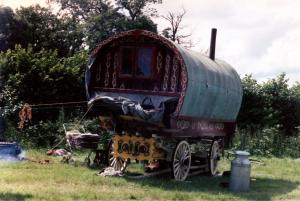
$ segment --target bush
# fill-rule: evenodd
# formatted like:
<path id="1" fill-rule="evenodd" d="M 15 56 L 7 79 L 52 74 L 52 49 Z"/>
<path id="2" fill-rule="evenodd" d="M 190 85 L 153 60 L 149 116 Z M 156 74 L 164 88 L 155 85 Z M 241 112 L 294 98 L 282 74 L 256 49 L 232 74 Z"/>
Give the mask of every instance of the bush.
<path id="1" fill-rule="evenodd" d="M 6 131 L 5 131 L 4 135 L 6 139 L 6 140 L 19 142 L 23 145 L 27 147 L 50 147 L 59 142 L 64 136 L 64 131 L 62 125 L 65 121 L 64 114 L 63 112 L 60 112 L 59 117 L 54 121 L 47 120 L 45 121 L 41 120 L 30 125 L 23 129 L 18 129 L 16 124 L 11 121 L 8 122 Z"/>
<path id="2" fill-rule="evenodd" d="M 255 132 L 254 135 L 250 135 L 246 130 L 236 132 L 236 136 L 235 136 L 233 145 L 232 150 L 236 150 L 240 149 L 249 151 L 252 155 L 269 156 L 274 156 L 281 157 L 286 156 L 295 158 L 300 157 L 300 137 L 286 136 L 282 133 L 280 131 L 278 127 L 274 127 L 270 128 L 266 128 Z M 244 140 L 244 146 L 242 145 Z"/>
<path id="3" fill-rule="evenodd" d="M 41 120 L 32 122 L 30 125 L 22 129 L 18 129 L 17 126 L 16 120 L 12 121 L 8 121 L 6 130 L 4 134 L 6 140 L 19 142 L 23 146 L 31 148 L 34 147 L 46 148 L 51 148 L 62 140 L 65 136 L 63 125 L 65 123 L 70 123 L 84 125 L 86 132 L 101 134 L 101 144 L 106 146 L 111 138 L 111 133 L 100 130 L 99 126 L 99 122 L 98 118 L 90 119 L 86 119 L 80 123 L 79 117 L 81 117 L 83 113 L 82 111 L 80 112 L 73 110 L 73 113 L 69 113 L 62 109 L 61 109 L 56 117 L 50 120 Z M 65 144 L 60 144 L 63 146 Z"/>

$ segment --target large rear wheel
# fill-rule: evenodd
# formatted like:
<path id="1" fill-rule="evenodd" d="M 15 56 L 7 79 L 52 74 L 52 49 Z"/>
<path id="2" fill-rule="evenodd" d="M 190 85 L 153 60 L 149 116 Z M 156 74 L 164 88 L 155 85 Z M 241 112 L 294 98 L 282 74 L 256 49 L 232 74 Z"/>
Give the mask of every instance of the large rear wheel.
<path id="1" fill-rule="evenodd" d="M 172 171 L 174 179 L 178 181 L 184 181 L 187 177 L 189 173 L 191 165 L 191 153 L 190 146 L 188 142 L 183 140 L 177 145 L 173 155 L 172 166 Z"/>
<path id="2" fill-rule="evenodd" d="M 218 141 L 214 140 L 211 145 L 209 155 L 208 162 L 209 160 L 209 170 L 210 175 L 215 176 L 217 172 L 217 167 L 219 159 L 220 161 L 221 153 L 221 149 L 219 144 Z"/>

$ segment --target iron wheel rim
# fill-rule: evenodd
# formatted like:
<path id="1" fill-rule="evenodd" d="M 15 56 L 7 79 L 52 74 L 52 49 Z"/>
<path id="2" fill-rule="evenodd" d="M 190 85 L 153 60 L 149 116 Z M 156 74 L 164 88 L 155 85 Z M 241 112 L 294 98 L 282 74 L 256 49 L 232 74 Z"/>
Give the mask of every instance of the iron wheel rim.
<path id="1" fill-rule="evenodd" d="M 174 179 L 178 181 L 184 181 L 187 177 L 189 173 L 191 164 L 191 152 L 189 144 L 185 141 L 181 141 L 177 146 L 176 148 L 173 156 L 172 167 Z"/>

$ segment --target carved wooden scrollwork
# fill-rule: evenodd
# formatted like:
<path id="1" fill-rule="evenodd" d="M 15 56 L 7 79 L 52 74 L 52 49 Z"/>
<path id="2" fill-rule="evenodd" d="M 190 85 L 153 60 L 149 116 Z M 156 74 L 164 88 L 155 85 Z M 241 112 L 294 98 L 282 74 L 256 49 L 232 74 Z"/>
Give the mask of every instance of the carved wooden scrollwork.
<path id="1" fill-rule="evenodd" d="M 118 54 L 116 53 L 115 52 L 113 64 L 113 68 L 112 83 L 112 87 L 115 88 L 116 88 L 117 84 L 117 77 L 118 61 Z"/>
<path id="2" fill-rule="evenodd" d="M 170 70 L 170 64 L 171 60 L 170 55 L 167 55 L 166 58 L 165 67 L 165 71 L 163 79 L 163 84 L 162 89 L 163 91 L 167 91 L 168 87 L 169 78 Z"/>
<path id="3" fill-rule="evenodd" d="M 111 57 L 110 53 L 107 54 L 106 67 L 105 79 L 104 83 L 105 87 L 108 87 L 109 86 L 110 72 L 111 61 Z"/>

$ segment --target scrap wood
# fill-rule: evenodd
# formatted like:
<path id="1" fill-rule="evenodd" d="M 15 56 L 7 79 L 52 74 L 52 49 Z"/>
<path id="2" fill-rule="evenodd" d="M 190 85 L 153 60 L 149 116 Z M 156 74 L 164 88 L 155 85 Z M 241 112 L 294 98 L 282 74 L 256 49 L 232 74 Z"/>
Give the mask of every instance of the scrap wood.
<path id="1" fill-rule="evenodd" d="M 32 159 L 34 158 L 24 157 L 23 160 L 25 160 L 36 163 L 43 164 L 50 164 L 50 160 L 48 159 L 38 160 Z"/>

